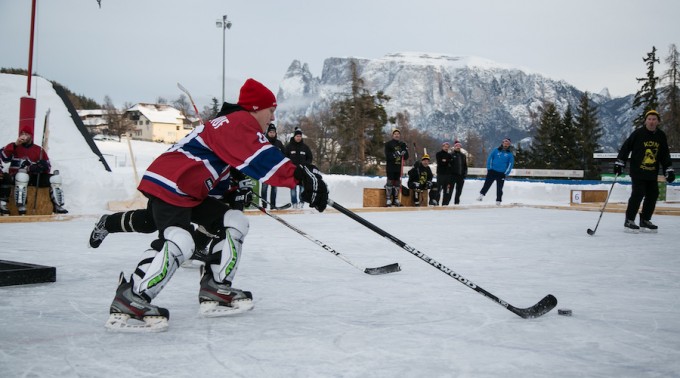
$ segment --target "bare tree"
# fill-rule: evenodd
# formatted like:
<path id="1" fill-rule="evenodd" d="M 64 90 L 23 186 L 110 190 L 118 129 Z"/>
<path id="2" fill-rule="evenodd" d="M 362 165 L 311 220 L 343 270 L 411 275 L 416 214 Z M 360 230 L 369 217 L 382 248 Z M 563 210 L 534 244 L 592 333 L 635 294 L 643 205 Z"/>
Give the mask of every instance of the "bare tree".
<path id="1" fill-rule="evenodd" d="M 103 105 L 104 117 L 108 125 L 107 129 L 109 135 L 116 136 L 120 139 L 122 135 L 123 135 L 134 130 L 134 125 L 132 121 L 125 117 L 125 111 L 117 109 L 109 96 L 105 96 Z"/>

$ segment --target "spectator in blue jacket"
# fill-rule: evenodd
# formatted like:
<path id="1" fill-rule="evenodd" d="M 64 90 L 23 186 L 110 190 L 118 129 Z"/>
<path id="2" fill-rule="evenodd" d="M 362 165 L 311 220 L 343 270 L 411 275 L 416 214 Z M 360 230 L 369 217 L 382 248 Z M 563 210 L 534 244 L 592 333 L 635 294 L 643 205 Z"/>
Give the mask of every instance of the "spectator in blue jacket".
<path id="1" fill-rule="evenodd" d="M 479 196 L 477 200 L 481 202 L 495 180 L 497 184 L 496 189 L 496 204 L 501 206 L 505 177 L 509 174 L 513 168 L 514 162 L 514 156 L 510 138 L 505 138 L 500 146 L 491 152 L 487 160 L 486 169 L 487 167 L 487 175 Z"/>

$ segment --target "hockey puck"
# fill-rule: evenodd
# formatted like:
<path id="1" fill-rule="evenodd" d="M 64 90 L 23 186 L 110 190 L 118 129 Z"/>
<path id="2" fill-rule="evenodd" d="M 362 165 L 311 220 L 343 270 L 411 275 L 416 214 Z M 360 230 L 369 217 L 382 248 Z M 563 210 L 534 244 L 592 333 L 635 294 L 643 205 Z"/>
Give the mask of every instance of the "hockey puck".
<path id="1" fill-rule="evenodd" d="M 568 309 L 558 309 L 558 315 L 568 316 L 572 316 L 572 310 Z"/>

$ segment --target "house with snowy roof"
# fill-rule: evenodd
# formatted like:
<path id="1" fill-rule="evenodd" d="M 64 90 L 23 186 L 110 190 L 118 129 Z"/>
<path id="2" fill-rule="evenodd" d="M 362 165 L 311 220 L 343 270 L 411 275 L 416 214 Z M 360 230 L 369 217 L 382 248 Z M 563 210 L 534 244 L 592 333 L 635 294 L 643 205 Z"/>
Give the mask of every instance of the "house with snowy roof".
<path id="1" fill-rule="evenodd" d="M 133 122 L 134 130 L 132 134 L 132 139 L 170 143 L 175 143 L 192 131 L 192 125 L 179 110 L 169 105 L 165 104 L 139 103 L 126 110 L 126 117 Z"/>

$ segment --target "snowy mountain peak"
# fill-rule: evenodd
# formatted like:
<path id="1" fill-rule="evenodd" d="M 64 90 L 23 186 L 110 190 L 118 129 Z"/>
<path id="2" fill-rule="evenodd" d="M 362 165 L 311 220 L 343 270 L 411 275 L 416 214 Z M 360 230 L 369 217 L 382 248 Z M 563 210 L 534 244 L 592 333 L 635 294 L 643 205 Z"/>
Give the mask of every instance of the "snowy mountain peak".
<path id="1" fill-rule="evenodd" d="M 607 99 L 611 99 L 611 95 L 608 88 L 604 87 L 600 92 L 597 93 L 601 96 Z"/>
<path id="2" fill-rule="evenodd" d="M 384 107 L 390 116 L 407 111 L 410 116 L 411 126 L 438 139 L 475 134 L 483 139 L 486 147 L 493 148 L 502 137 L 508 136 L 516 140 L 530 136 L 538 113 L 547 102 L 554 103 L 562 114 L 570 106 L 576 109 L 583 92 L 566 82 L 552 79 L 524 69 L 473 56 L 457 56 L 438 53 L 414 52 L 396 52 L 374 59 L 351 57 L 332 57 L 325 59 L 320 79 L 313 77 L 306 66 L 295 60 L 289 68 L 279 88 L 277 119 L 282 123 L 296 124 L 300 118 L 326 108 L 334 98 L 339 98 L 350 91 L 353 64 L 368 91 L 374 93 L 381 91 L 392 98 Z M 601 144 L 614 150 L 622 131 L 629 123 L 626 117 L 616 118 L 612 111 L 618 112 L 630 102 L 628 98 L 615 103 L 608 95 L 593 94 L 591 99 L 602 107 L 599 113 L 605 130 Z M 613 109 L 604 109 L 610 102 Z"/>
<path id="3" fill-rule="evenodd" d="M 502 69 L 509 70 L 517 68 L 504 64 L 499 63 L 485 58 L 473 56 L 456 56 L 438 53 L 412 52 L 389 53 L 376 61 L 389 61 L 398 62 L 406 64 L 426 66 L 445 66 L 449 68 L 470 68 L 493 69 Z"/>

